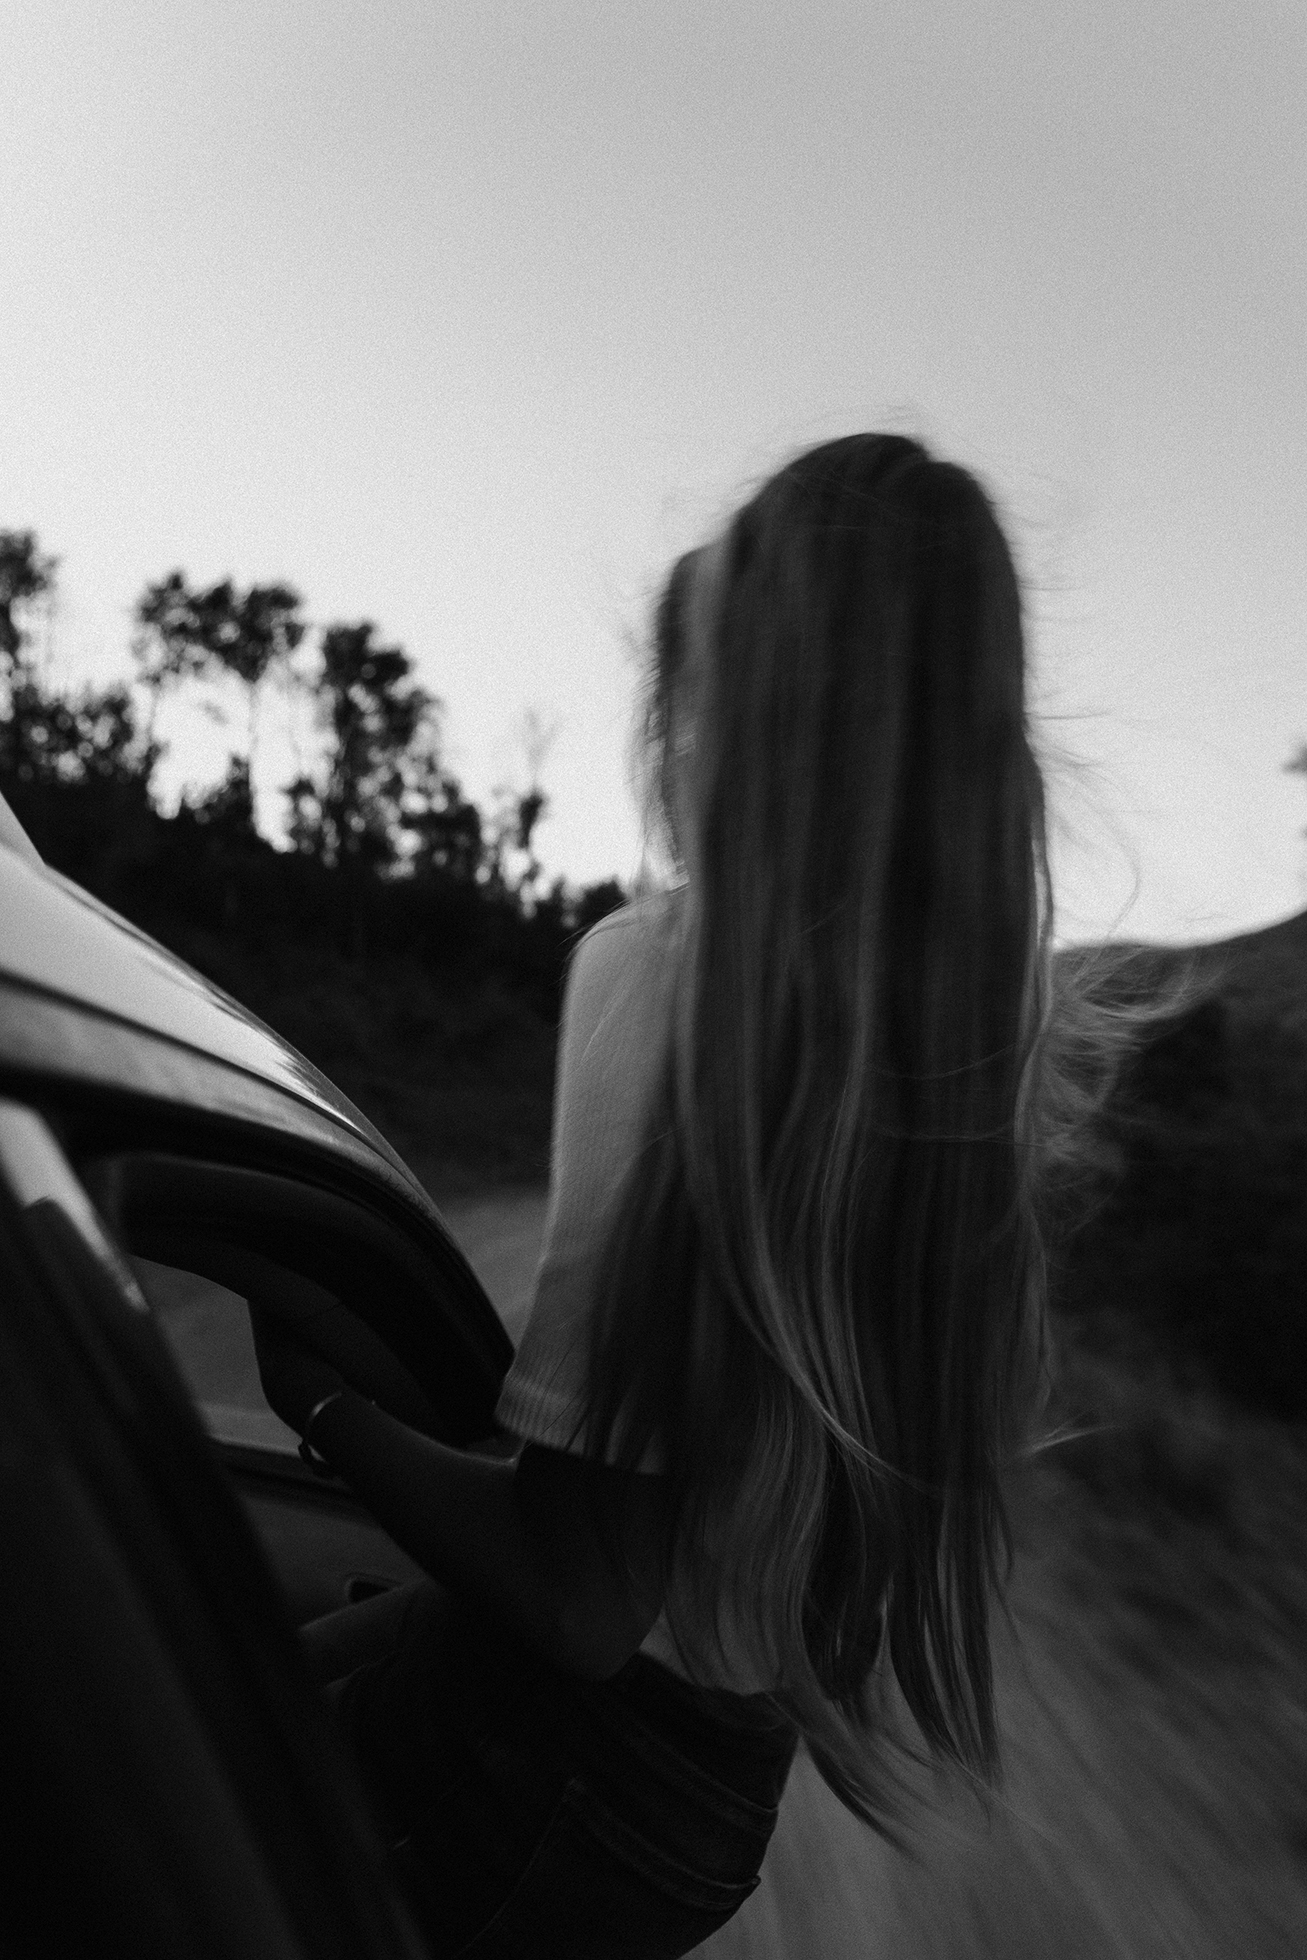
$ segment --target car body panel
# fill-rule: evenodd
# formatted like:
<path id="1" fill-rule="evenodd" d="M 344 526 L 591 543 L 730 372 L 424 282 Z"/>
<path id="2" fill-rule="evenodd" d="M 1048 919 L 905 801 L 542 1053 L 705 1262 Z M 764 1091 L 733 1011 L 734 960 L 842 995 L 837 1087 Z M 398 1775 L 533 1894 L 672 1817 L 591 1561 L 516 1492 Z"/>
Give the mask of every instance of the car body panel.
<path id="1" fill-rule="evenodd" d="M 112 1047 L 115 1023 L 172 1049 L 172 1092 L 189 1101 L 185 1086 L 187 1068 L 199 1066 L 207 1090 L 211 1085 L 213 1063 L 277 1091 L 363 1141 L 420 1193 L 421 1187 L 379 1133 L 326 1077 L 228 995 L 70 881 L 8 848 L 0 848 L 0 980 L 31 998 L 62 1002 L 93 1016 L 99 1039 Z M 62 1073 L 57 1041 L 45 1057 L 50 1068 Z M 0 1015 L 0 1055 L 7 1054 L 6 1015 Z M 32 1060 L 30 1037 L 24 1044 L 24 1061 Z"/>
<path id="2" fill-rule="evenodd" d="M 378 1152 L 364 1132 L 339 1122 L 310 1103 L 292 1099 L 265 1077 L 72 999 L 17 983 L 0 968 L 0 1070 L 46 1083 L 121 1093 L 180 1110 L 192 1110 L 212 1119 L 276 1131 L 281 1139 L 320 1147 L 367 1170 L 422 1205 L 425 1195 L 410 1175 L 392 1161 L 392 1152 Z"/>

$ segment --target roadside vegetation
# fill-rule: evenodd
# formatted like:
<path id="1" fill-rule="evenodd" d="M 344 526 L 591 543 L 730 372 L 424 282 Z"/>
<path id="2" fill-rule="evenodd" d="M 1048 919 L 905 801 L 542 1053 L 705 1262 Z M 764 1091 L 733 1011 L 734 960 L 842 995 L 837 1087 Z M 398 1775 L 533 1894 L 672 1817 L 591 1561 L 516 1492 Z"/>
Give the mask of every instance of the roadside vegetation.
<path id="1" fill-rule="evenodd" d="M 418 683 L 408 653 L 382 641 L 368 620 L 309 628 L 299 593 L 287 584 L 193 586 L 179 570 L 146 587 L 135 604 L 131 671 L 109 688 L 70 690 L 50 684 L 37 650 L 37 626 L 53 598 L 57 567 L 31 532 L 0 532 L 0 788 L 47 862 L 114 907 L 233 994 L 332 1076 L 431 1182 L 443 1188 L 540 1179 L 546 1172 L 556 1030 L 566 952 L 578 935 L 626 896 L 616 879 L 578 890 L 560 879 L 546 886 L 533 845 L 548 800 L 534 772 L 526 790 L 502 792 L 488 811 L 467 797 L 443 760 L 441 703 Z M 155 787 L 162 749 L 155 735 L 161 702 L 189 691 L 212 709 L 214 690 L 237 706 L 227 718 L 230 758 L 221 781 L 164 814 Z M 265 704 L 272 692 L 294 695 L 312 732 L 312 760 L 283 786 L 284 831 L 276 843 L 259 829 L 252 780 Z"/>

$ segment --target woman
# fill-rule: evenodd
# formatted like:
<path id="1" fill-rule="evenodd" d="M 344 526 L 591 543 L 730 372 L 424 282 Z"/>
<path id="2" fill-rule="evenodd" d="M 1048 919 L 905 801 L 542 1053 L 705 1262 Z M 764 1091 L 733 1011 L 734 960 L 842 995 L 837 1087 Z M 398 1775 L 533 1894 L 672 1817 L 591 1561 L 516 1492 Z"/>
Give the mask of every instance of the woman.
<path id="1" fill-rule="evenodd" d="M 988 1613 L 1006 1539 L 999 1478 L 1028 1428 L 1042 1370 L 1042 1265 L 1032 1186 L 1050 930 L 1041 781 L 1027 734 L 1020 601 L 1011 556 L 987 498 L 972 476 L 900 436 L 856 435 L 799 455 L 743 506 L 716 540 L 676 564 L 659 605 L 648 730 L 656 791 L 685 883 L 602 923 L 576 952 L 564 1010 L 550 1216 L 533 1313 L 498 1407 L 507 1454 L 466 1455 L 405 1429 L 262 1320 L 259 1338 L 268 1399 L 347 1480 L 436 1583 L 321 1623 L 310 1640 L 394 1846 L 394 1859 L 439 1950 L 472 1954 L 679 1954 L 709 1936 L 754 1885 L 797 1738 L 845 1804 L 880 1830 L 895 1827 L 883 1702 L 893 1683 L 933 1754 L 984 1780 L 997 1770 Z"/>

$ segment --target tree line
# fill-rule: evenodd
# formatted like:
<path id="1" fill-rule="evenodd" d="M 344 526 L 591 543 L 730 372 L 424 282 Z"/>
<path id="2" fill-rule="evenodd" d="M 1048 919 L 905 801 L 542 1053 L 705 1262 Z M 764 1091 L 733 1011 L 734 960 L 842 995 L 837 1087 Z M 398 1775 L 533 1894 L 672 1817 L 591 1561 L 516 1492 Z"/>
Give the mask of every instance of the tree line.
<path id="1" fill-rule="evenodd" d="M 47 860 L 193 958 L 197 931 L 321 944 L 351 959 L 397 954 L 477 985 L 489 971 L 551 1012 L 569 940 L 625 897 L 615 879 L 578 890 L 560 879 L 545 887 L 534 845 L 548 799 L 534 777 L 524 792 L 500 792 L 488 811 L 467 796 L 442 755 L 443 703 L 420 683 L 404 647 L 386 643 L 371 620 L 309 626 L 300 592 L 290 584 L 194 583 L 179 569 L 144 587 L 132 610 L 131 673 L 105 686 L 62 687 L 51 683 L 38 647 L 40 620 L 55 598 L 58 566 L 30 529 L 0 532 L 0 787 Z M 224 778 L 164 815 L 157 792 L 160 708 L 178 694 L 199 701 L 215 682 L 244 703 Z M 276 844 L 259 829 L 253 785 L 265 708 L 273 693 L 300 704 L 315 729 L 314 757 L 284 785 L 285 837 Z"/>

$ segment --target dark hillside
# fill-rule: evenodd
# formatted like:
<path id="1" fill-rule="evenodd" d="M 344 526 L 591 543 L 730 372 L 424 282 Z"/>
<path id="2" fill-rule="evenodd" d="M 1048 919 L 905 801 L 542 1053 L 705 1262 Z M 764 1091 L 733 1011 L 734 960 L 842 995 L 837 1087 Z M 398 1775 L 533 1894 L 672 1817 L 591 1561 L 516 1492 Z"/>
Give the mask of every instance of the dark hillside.
<path id="1" fill-rule="evenodd" d="M 1146 1347 L 1163 1355 L 1183 1381 L 1210 1386 L 1266 1413 L 1295 1420 L 1307 1419 L 1307 912 L 1267 928 L 1185 952 L 1142 949 L 1159 982 L 1187 965 L 1198 997 L 1183 1014 L 1157 1031 L 1126 1068 L 1102 1125 L 1123 1166 L 1091 1217 L 1063 1250 L 1057 1294 L 1061 1316 L 1093 1343 Z"/>
<path id="2" fill-rule="evenodd" d="M 625 896 L 612 882 L 577 893 L 558 887 L 526 903 L 512 890 L 440 872 L 387 876 L 274 848 L 250 828 L 188 809 L 163 817 L 131 783 L 28 784 L 5 783 L 9 803 L 45 858 L 221 985 L 332 1077 L 377 1124 L 428 1183 L 441 1190 L 542 1180 L 547 1171 L 557 1019 L 567 956 L 578 935 Z"/>

